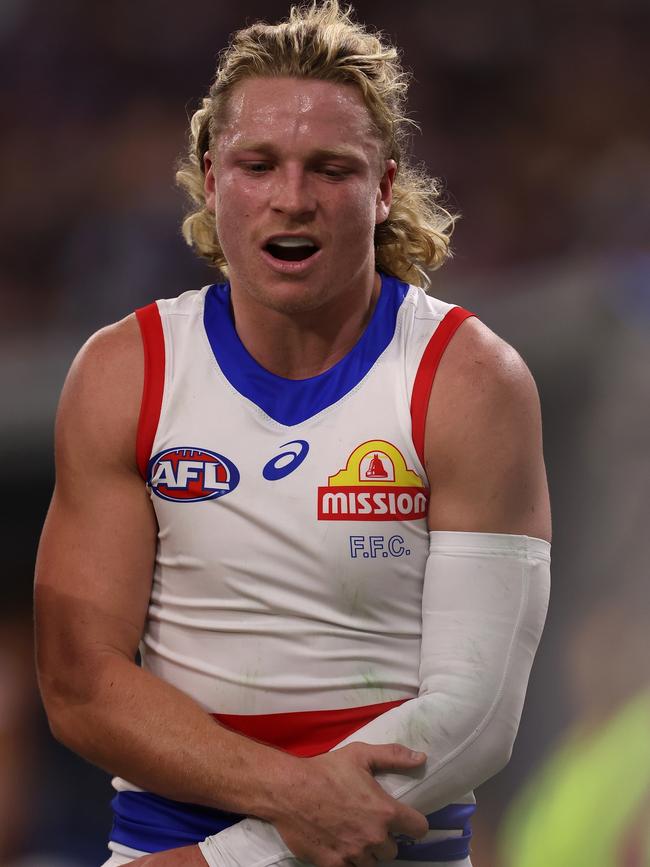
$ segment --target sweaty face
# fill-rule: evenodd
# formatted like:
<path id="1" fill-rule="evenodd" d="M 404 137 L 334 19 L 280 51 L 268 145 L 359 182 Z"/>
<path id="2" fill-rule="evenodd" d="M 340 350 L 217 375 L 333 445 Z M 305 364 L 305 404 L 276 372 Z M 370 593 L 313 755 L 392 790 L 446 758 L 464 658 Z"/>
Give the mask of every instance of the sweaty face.
<path id="1" fill-rule="evenodd" d="M 338 297 L 367 286 L 374 276 L 374 227 L 387 218 L 394 164 L 381 158 L 380 145 L 361 95 L 356 87 L 315 80 L 286 78 L 254 79 L 243 80 L 230 96 L 226 122 L 215 145 L 214 163 L 206 157 L 206 199 L 215 213 L 217 232 L 229 266 L 233 295 L 249 303 L 286 312 L 315 310 Z"/>

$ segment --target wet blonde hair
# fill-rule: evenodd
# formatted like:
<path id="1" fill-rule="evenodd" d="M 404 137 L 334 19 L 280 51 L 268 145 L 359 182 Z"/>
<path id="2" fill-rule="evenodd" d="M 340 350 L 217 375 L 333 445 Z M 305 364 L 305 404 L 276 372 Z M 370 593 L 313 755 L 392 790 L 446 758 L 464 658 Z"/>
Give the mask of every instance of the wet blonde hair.
<path id="1" fill-rule="evenodd" d="M 312 78 L 357 86 L 361 92 L 377 133 L 384 146 L 383 158 L 395 160 L 398 166 L 389 218 L 375 228 L 376 267 L 405 281 L 425 287 L 430 282 L 426 272 L 441 266 L 450 255 L 450 237 L 455 218 L 439 204 L 439 184 L 424 169 L 410 164 L 406 156 L 409 133 L 414 124 L 405 115 L 409 76 L 402 68 L 397 50 L 351 18 L 352 7 L 342 8 L 337 0 L 326 0 L 320 4 L 315 0 L 310 4 L 291 7 L 288 19 L 274 25 L 259 22 L 235 33 L 228 47 L 221 53 L 215 79 L 201 106 L 191 118 L 188 155 L 177 171 L 177 182 L 190 196 L 194 206 L 185 218 L 182 227 L 184 238 L 201 255 L 227 275 L 228 266 L 216 232 L 214 214 L 207 208 L 205 199 L 203 156 L 213 148 L 226 114 L 229 94 L 238 82 L 253 77 L 281 77 Z"/>

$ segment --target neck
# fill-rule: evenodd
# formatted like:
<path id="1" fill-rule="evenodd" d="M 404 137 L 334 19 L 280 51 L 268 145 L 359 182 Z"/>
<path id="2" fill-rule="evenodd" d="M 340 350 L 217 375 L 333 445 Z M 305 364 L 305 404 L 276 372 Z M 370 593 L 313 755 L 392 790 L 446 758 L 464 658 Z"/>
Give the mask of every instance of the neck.
<path id="1" fill-rule="evenodd" d="M 348 353 L 361 336 L 371 317 L 380 292 L 381 277 L 373 271 L 368 280 L 362 285 L 349 286 L 313 309 L 299 311 L 278 309 L 260 301 L 251 293 L 240 287 L 235 281 L 231 281 L 231 296 L 236 330 L 241 341 L 251 356 L 266 370 L 288 379 L 306 379 L 317 375 L 329 369 Z"/>

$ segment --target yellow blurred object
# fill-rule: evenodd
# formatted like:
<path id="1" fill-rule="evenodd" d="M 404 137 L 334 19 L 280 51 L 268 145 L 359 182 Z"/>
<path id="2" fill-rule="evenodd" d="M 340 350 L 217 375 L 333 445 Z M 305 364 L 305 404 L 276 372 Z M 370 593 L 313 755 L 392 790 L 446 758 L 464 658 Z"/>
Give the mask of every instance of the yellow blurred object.
<path id="1" fill-rule="evenodd" d="M 650 867 L 650 689 L 644 689 L 623 705 L 597 727 L 587 728 L 582 724 L 574 726 L 519 795 L 506 815 L 500 839 L 501 864 L 505 867 Z"/>

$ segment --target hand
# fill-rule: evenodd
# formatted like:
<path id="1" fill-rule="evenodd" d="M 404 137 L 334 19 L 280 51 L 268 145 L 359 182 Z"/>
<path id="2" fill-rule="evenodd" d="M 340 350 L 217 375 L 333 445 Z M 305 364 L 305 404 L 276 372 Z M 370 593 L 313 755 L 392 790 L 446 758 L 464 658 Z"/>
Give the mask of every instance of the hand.
<path id="1" fill-rule="evenodd" d="M 371 745 L 362 743 L 353 743 L 341 749 L 312 758 L 299 760 L 298 771 L 278 795 L 277 814 L 269 817 L 288 847 L 296 857 L 317 867 L 375 867 L 377 861 L 392 861 L 397 853 L 397 846 L 390 834 L 402 834 L 417 839 L 428 833 L 428 821 L 422 814 L 388 796 L 374 779 L 374 774 L 385 771 L 409 771 L 422 764 L 427 757 L 398 744 Z"/>

